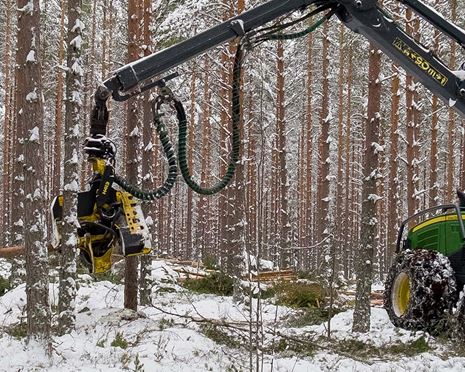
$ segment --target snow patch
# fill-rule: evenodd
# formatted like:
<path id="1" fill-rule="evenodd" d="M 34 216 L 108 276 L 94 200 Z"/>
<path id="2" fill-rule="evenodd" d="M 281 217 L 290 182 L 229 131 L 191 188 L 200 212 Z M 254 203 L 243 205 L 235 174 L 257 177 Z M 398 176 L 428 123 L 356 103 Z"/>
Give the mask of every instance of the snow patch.
<path id="1" fill-rule="evenodd" d="M 32 62 L 30 63 L 36 62 L 35 52 L 34 50 L 30 50 L 26 58 L 26 62 Z"/>
<path id="2" fill-rule="evenodd" d="M 29 130 L 29 137 L 28 141 L 38 143 L 40 138 L 40 134 L 39 129 L 37 126 Z"/>
<path id="3" fill-rule="evenodd" d="M 38 95 L 36 91 L 36 88 L 34 88 L 34 91 L 28 93 L 25 98 L 27 102 L 31 103 L 39 101 L 38 100 Z"/>
<path id="4" fill-rule="evenodd" d="M 80 65 L 79 61 L 75 61 L 71 67 L 71 70 L 74 74 L 82 77 L 84 73 L 84 72 L 81 65 Z"/>
<path id="5" fill-rule="evenodd" d="M 82 43 L 82 39 L 81 35 L 77 35 L 72 41 L 71 39 L 70 45 L 77 49 L 81 49 Z"/>

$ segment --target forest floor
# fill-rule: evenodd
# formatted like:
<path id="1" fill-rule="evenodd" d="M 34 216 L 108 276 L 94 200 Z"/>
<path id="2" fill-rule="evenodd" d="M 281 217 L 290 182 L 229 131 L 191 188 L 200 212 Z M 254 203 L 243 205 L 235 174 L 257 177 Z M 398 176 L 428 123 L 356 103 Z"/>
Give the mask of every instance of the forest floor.
<path id="1" fill-rule="evenodd" d="M 261 337 L 256 343 L 261 351 L 260 355 L 251 352 L 249 329 L 256 326 L 256 311 L 250 312 L 250 301 L 234 303 L 232 298 L 207 294 L 196 294 L 185 289 L 177 284 L 177 274 L 170 265 L 162 261 L 154 261 L 153 276 L 155 280 L 152 306 L 141 307 L 137 313 L 123 309 L 123 286 L 109 281 L 96 281 L 87 274 L 79 275 L 79 289 L 76 302 L 77 312 L 76 331 L 61 337 L 53 337 L 53 357 L 51 362 L 37 345 L 26 345 L 25 332 L 25 288 L 22 284 L 0 297 L 0 371 L 243 371 L 256 370 L 257 358 L 262 371 L 378 371 L 465 371 L 465 351 L 446 338 L 435 338 L 423 332 L 411 332 L 396 328 L 390 322 L 383 308 L 372 308 L 370 333 L 362 334 L 351 332 L 353 310 L 348 309 L 337 314 L 331 320 L 331 339 L 327 338 L 328 323 L 314 319 L 301 311 L 274 305 L 272 299 L 262 302 L 260 314 Z M 52 307 L 56 310 L 57 298 L 57 284 L 50 284 Z M 7 275 L 7 264 L 0 260 L 0 276 Z M 252 303 L 256 310 L 257 300 L 253 299 Z"/>

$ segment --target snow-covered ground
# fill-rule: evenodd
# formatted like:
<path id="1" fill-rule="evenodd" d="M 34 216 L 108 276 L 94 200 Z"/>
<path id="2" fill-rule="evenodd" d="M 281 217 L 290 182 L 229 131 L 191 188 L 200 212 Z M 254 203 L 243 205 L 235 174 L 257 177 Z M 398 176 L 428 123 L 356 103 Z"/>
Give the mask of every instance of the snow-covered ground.
<path id="1" fill-rule="evenodd" d="M 68 335 L 53 338 L 53 360 L 49 361 L 38 346 L 25 344 L 25 340 L 18 331 L 25 320 L 25 286 L 21 285 L 0 297 L 0 371 L 237 371 L 249 371 L 250 355 L 246 346 L 250 314 L 249 307 L 244 304 L 235 305 L 230 297 L 194 294 L 183 289 L 175 283 L 176 272 L 161 261 L 155 261 L 153 273 L 156 283 L 153 295 L 153 306 L 143 307 L 136 313 L 123 309 L 123 286 L 106 281 L 95 282 L 89 275 L 81 275 L 77 303 L 77 319 L 76 330 Z M 368 334 L 355 334 L 351 333 L 352 309 L 338 314 L 331 321 L 332 341 L 326 340 L 327 323 L 290 329 L 288 321 L 297 312 L 284 307 L 276 307 L 270 302 L 263 305 L 262 317 L 265 333 L 263 341 L 263 371 L 378 371 L 465 371 L 465 359 L 452 353 L 446 341 L 436 340 L 426 334 L 408 332 L 394 327 L 389 321 L 385 311 L 378 308 L 372 308 L 371 329 Z M 392 354 L 393 345 L 409 345 L 420 339 L 426 340 L 428 351 L 411 356 L 403 352 Z M 50 293 L 53 305 L 57 303 L 57 287 L 51 284 Z M 229 325 L 229 330 L 216 333 L 224 324 Z M 364 356 L 363 349 L 372 350 Z"/>

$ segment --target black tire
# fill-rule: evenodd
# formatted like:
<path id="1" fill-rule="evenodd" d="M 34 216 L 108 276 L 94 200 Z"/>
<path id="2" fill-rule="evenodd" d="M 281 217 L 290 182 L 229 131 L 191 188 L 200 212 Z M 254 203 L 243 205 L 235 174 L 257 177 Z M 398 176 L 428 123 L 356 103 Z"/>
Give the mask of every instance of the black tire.
<path id="1" fill-rule="evenodd" d="M 458 339 L 463 341 L 464 340 L 465 328 L 465 287 L 464 287 L 460 295 L 460 299 L 459 299 L 457 304 L 456 323 L 457 321 L 456 326 L 455 333 Z"/>
<path id="2" fill-rule="evenodd" d="M 435 251 L 419 249 L 412 251 L 408 250 L 399 254 L 391 268 L 385 284 L 384 301 L 384 306 L 393 324 L 404 329 L 413 330 L 439 331 L 440 323 L 451 311 L 456 299 L 456 284 L 454 272 L 447 257 Z"/>

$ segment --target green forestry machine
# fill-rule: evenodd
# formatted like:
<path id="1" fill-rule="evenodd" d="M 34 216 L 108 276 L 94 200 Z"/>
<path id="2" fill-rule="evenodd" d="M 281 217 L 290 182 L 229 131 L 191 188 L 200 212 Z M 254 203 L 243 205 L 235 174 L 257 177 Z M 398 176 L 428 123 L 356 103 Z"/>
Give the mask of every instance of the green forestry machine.
<path id="1" fill-rule="evenodd" d="M 442 60 L 403 29 L 377 0 L 271 0 L 180 43 L 126 65 L 119 69 L 96 90 L 89 135 L 83 150 L 94 168 L 88 190 L 78 194 L 78 247 L 84 260 L 92 272 L 103 272 L 111 268 L 111 254 L 118 252 L 125 256 L 150 253 L 151 249 L 144 217 L 140 207 L 140 200 L 155 200 L 167 194 L 175 183 L 178 167 L 185 181 L 194 191 L 206 195 L 214 194 L 224 188 L 233 177 L 236 164 L 239 160 L 241 103 L 240 98 L 241 71 L 244 54 L 265 41 L 302 38 L 334 15 L 351 30 L 364 36 L 432 92 L 465 116 L 465 83 L 463 70 L 455 71 L 454 66 L 448 67 Z M 458 297 L 456 288 L 462 288 L 465 282 L 464 249 L 464 231 L 461 206 L 445 205 L 436 208 L 441 214 L 423 222 L 408 231 L 406 239 L 402 239 L 406 223 L 434 211 L 430 209 L 412 217 L 402 224 L 398 244 L 398 254 L 387 281 L 385 306 L 394 324 L 410 329 L 429 328 L 442 319 Z M 234 40 L 237 48 L 234 64 L 232 91 L 232 141 L 229 167 L 219 183 L 210 188 L 203 188 L 195 182 L 188 167 L 186 143 L 187 121 L 183 104 L 165 84 L 178 75 L 169 70 L 215 47 Z M 158 88 L 158 95 L 153 102 L 154 126 L 159 136 L 168 164 L 168 173 L 165 183 L 155 191 L 144 191 L 130 184 L 115 172 L 116 146 L 106 137 L 109 114 L 107 100 L 124 101 L 152 88 Z M 398 0 L 401 4 L 410 9 L 446 36 L 465 48 L 465 31 L 448 21 L 431 7 L 419 0 Z M 175 111 L 179 124 L 178 150 L 176 155 L 163 122 L 163 116 L 167 116 L 167 106 Z M 54 245 L 59 245 L 60 226 L 63 222 L 63 197 L 56 198 L 52 206 L 54 226 Z M 286 33 L 286 29 L 299 23 L 306 24 L 302 31 Z"/>
<path id="2" fill-rule="evenodd" d="M 441 331 L 453 308 L 458 305 L 458 314 L 460 330 L 465 330 L 464 318 L 465 314 L 465 305 L 462 300 L 457 304 L 460 289 L 464 288 L 465 282 L 465 229 L 463 219 L 465 215 L 465 193 L 457 191 L 459 203 L 442 205 L 424 210 L 408 218 L 401 224 L 398 235 L 395 260 L 389 271 L 385 286 L 384 305 L 393 324 L 406 329 L 417 330 Z M 413 222 L 417 223 L 406 231 L 406 227 Z"/>

